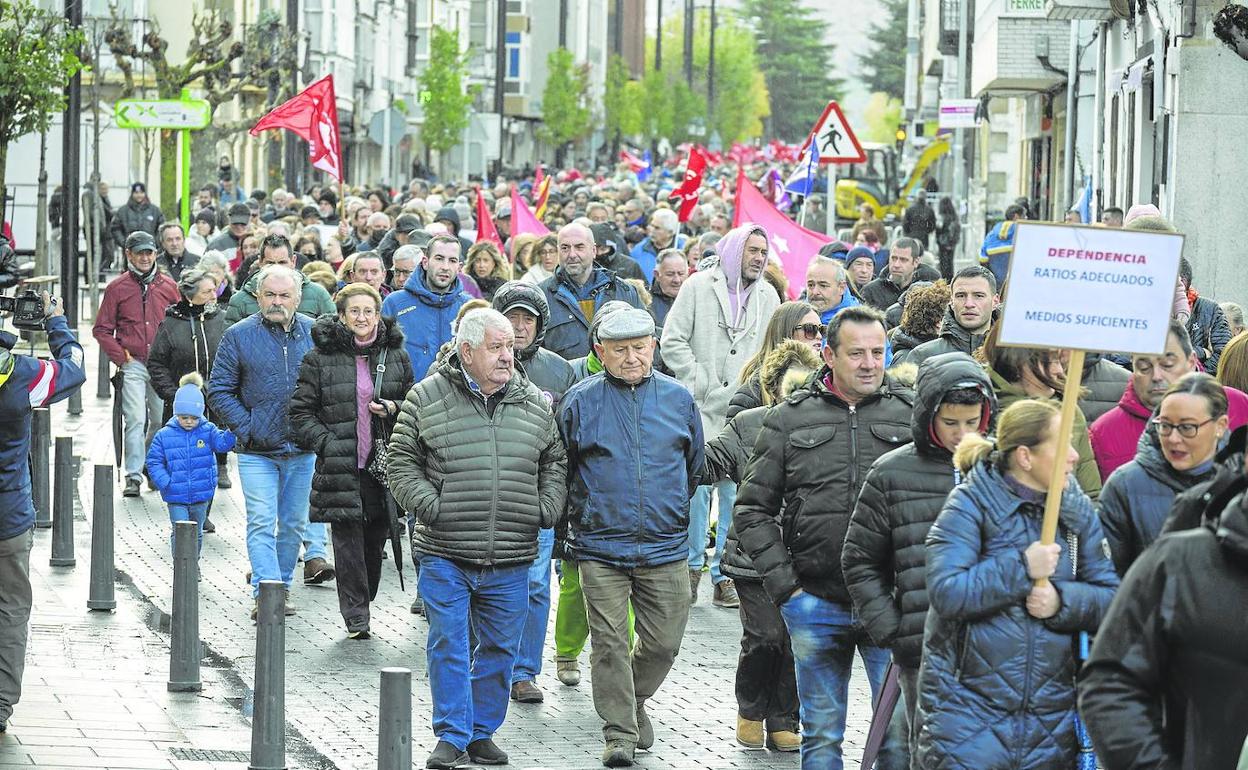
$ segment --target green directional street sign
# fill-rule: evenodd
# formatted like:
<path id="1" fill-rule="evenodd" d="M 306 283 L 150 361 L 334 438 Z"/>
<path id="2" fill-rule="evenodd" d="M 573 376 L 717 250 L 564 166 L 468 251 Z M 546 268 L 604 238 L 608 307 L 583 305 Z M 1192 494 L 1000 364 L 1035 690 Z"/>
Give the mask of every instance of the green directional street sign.
<path id="1" fill-rule="evenodd" d="M 117 101 L 115 105 L 115 115 L 118 127 L 128 129 L 177 129 L 186 130 L 203 129 L 211 123 L 212 113 L 211 105 L 207 101 L 194 99 L 184 100 L 139 100 L 127 99 Z"/>

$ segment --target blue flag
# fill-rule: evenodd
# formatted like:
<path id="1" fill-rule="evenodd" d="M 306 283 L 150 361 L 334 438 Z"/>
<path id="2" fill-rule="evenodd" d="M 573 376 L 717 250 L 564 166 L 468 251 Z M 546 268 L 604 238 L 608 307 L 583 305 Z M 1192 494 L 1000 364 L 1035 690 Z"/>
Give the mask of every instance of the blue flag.
<path id="1" fill-rule="evenodd" d="M 643 153 L 643 158 L 646 164 L 644 168 L 636 172 L 636 175 L 639 182 L 645 182 L 650 178 L 653 167 L 652 152 L 648 149 Z"/>
<path id="2" fill-rule="evenodd" d="M 1092 221 L 1092 201 L 1093 193 L 1091 176 L 1085 176 L 1085 184 L 1078 199 L 1072 209 L 1078 211 L 1083 224 L 1090 224 Z"/>
<path id="3" fill-rule="evenodd" d="M 783 187 L 789 193 L 805 196 L 809 196 L 813 187 L 819 164 L 819 158 L 817 142 L 812 140 L 808 145 L 805 159 L 799 158 L 799 162 Z"/>

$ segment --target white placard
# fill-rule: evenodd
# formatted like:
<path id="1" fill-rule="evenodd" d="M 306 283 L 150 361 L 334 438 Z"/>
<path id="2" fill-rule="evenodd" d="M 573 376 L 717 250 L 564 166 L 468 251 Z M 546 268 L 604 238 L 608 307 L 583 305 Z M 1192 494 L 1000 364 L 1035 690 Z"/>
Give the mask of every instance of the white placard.
<path id="1" fill-rule="evenodd" d="M 939 128 L 976 128 L 979 124 L 977 113 L 980 103 L 978 99 L 942 99 L 939 104 Z"/>
<path id="2" fill-rule="evenodd" d="M 1088 226 L 1018 223 L 1007 281 L 1007 296 L 1001 321 L 1001 345 L 1056 348 L 1157 355 L 1164 352 L 1183 243 L 1183 235 Z"/>

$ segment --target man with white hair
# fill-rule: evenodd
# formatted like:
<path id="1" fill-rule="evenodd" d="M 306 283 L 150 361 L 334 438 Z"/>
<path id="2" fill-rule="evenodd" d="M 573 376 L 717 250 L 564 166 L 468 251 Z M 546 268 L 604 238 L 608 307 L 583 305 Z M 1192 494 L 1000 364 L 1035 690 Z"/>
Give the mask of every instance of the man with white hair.
<path id="1" fill-rule="evenodd" d="M 589 331 L 595 311 L 608 301 L 619 300 L 638 308 L 645 309 L 636 289 L 609 271 L 595 265 L 595 248 L 593 233 L 584 225 L 573 223 L 560 228 L 557 238 L 560 262 L 553 276 L 539 284 L 546 295 L 551 313 L 551 322 L 543 342 L 544 347 L 570 360 L 586 356 L 590 352 Z"/>
<path id="2" fill-rule="evenodd" d="M 468 312 L 458 324 L 455 349 L 436 371 L 409 390 L 393 433 L 388 468 L 389 486 L 400 506 L 414 515 L 410 544 L 420 563 L 418 586 L 428 620 L 427 667 L 433 703 L 433 730 L 439 740 L 425 767 L 451 768 L 466 764 L 507 764 L 508 756 L 491 740 L 507 714 L 512 672 L 528 606 L 528 570 L 538 554 L 538 529 L 553 526 L 563 511 L 566 489 L 566 454 L 547 399 L 527 378 L 514 376 L 515 340 L 511 322 L 496 310 L 484 308 Z M 477 645 L 470 650 L 469 617 Z"/>
<path id="3" fill-rule="evenodd" d="M 631 255 L 641 268 L 647 283 L 653 280 L 658 253 L 669 247 L 684 249 L 687 242 L 687 237 L 679 233 L 680 226 L 676 212 L 670 209 L 660 208 L 651 213 L 648 231 L 648 236 L 632 248 Z"/>
<path id="4" fill-rule="evenodd" d="M 301 450 L 293 443 L 287 408 L 295 388 L 302 358 L 312 348 L 311 319 L 297 312 L 301 300 L 302 276 L 289 266 L 273 263 L 261 269 L 256 282 L 260 310 L 230 327 L 220 341 L 206 391 L 211 410 L 237 435 L 237 461 L 247 514 L 246 538 L 254 597 L 258 597 L 260 580 L 281 580 L 289 591 L 308 520 L 308 510 L 315 455 Z M 325 569 L 323 557 L 309 557 L 304 577 L 315 568 Z M 286 614 L 294 614 L 296 608 L 287 600 Z M 256 618 L 258 598 L 251 617 Z"/>
<path id="5" fill-rule="evenodd" d="M 385 236 L 389 231 L 391 227 L 390 217 L 383 212 L 374 212 L 368 216 L 367 221 L 369 232 L 366 242 L 360 244 L 360 250 L 377 250 Z"/>

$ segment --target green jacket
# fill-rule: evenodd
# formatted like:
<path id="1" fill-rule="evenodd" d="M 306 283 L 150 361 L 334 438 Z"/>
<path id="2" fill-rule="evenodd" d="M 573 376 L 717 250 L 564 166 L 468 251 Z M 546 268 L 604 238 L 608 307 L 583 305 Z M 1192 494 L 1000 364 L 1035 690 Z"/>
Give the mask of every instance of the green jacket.
<path id="1" fill-rule="evenodd" d="M 1078 453 L 1079 459 L 1075 468 L 1075 475 L 1080 487 L 1085 494 L 1094 501 L 1098 499 L 1102 486 L 1099 470 L 1091 446 L 1086 418 L 1080 409 L 1075 409 L 1071 443 Z M 1018 386 L 1008 383 L 990 367 L 986 367 L 997 395 L 999 406 L 998 414 L 1003 413 L 1007 407 L 1018 401 L 1030 397 Z"/>
<path id="2" fill-rule="evenodd" d="M 300 274 L 302 281 L 302 295 L 297 311 L 315 320 L 321 315 L 336 312 L 336 308 L 328 292 L 320 285 L 310 281 L 306 275 Z M 226 312 L 225 323 L 227 327 L 260 311 L 256 294 L 259 274 L 252 276 L 239 291 L 235 292 L 231 298 Z"/>

